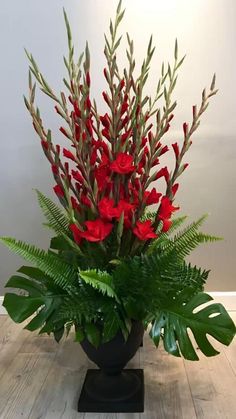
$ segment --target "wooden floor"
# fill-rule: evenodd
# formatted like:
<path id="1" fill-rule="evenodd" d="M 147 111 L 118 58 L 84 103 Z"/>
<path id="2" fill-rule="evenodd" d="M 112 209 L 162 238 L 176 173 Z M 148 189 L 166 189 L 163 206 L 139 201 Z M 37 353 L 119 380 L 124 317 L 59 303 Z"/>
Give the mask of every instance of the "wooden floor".
<path id="1" fill-rule="evenodd" d="M 76 413 L 76 404 L 87 368 L 91 365 L 79 346 L 69 338 L 59 345 L 47 336 L 38 336 L 22 329 L 22 325 L 16 325 L 6 316 L 0 316 L 0 419 L 79 419 L 170 419 L 194 419 L 198 418 L 213 419 L 236 419 L 236 341 L 228 348 L 221 347 L 222 352 L 219 356 L 209 359 L 201 357 L 200 362 L 191 362 L 176 358 L 167 354 L 161 349 L 156 350 L 147 335 L 144 340 L 144 347 L 139 350 L 136 356 L 128 366 L 133 367 L 143 367 L 145 372 L 145 414 L 114 414 Z M 236 312 L 231 314 L 236 320 Z"/>

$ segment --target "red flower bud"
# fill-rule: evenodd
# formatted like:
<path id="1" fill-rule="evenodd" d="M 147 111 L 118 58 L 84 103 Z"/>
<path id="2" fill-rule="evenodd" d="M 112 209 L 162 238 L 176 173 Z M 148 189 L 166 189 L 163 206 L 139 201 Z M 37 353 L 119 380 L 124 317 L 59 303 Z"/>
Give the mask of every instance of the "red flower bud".
<path id="1" fill-rule="evenodd" d="M 92 136 L 93 132 L 93 128 L 92 123 L 90 119 L 87 119 L 86 122 L 86 127 L 90 136 Z"/>
<path id="2" fill-rule="evenodd" d="M 161 149 L 161 151 L 159 155 L 160 156 L 164 154 L 168 151 L 169 151 L 169 149 L 167 145 L 165 146 Z"/>
<path id="3" fill-rule="evenodd" d="M 165 128 L 165 132 L 164 130 L 165 133 L 169 130 L 170 126 L 170 124 L 168 122 Z"/>
<path id="4" fill-rule="evenodd" d="M 71 172 L 74 179 L 78 182 L 82 184 L 83 184 L 83 178 L 79 172 L 79 171 L 72 170 L 72 172 Z"/>
<path id="5" fill-rule="evenodd" d="M 74 241 L 78 244 L 80 244 L 81 240 L 82 240 L 81 233 L 82 233 L 79 229 L 76 224 L 71 224 L 70 223 L 69 228 L 73 234 Z"/>
<path id="6" fill-rule="evenodd" d="M 64 148 L 63 149 L 63 156 L 72 160 L 72 161 L 76 161 L 76 157 L 68 150 Z"/>
<path id="7" fill-rule="evenodd" d="M 51 167 L 52 171 L 54 175 L 58 175 L 59 171 L 58 166 L 54 164 L 52 164 Z"/>
<path id="8" fill-rule="evenodd" d="M 187 164 L 186 162 L 183 166 L 183 171 L 189 166 L 188 162 Z"/>
<path id="9" fill-rule="evenodd" d="M 174 114 L 171 114 L 168 119 L 168 122 L 172 122 L 170 121 L 174 118 Z"/>
<path id="10" fill-rule="evenodd" d="M 60 127 L 60 129 L 59 129 L 61 132 L 62 133 L 68 138 L 70 138 L 69 134 L 64 127 Z"/>
<path id="11" fill-rule="evenodd" d="M 185 121 L 183 125 L 184 136 L 186 137 L 188 133 L 188 125 Z"/>
<path id="12" fill-rule="evenodd" d="M 76 199 L 72 196 L 71 199 L 72 208 L 75 210 L 78 210 L 76 211 L 80 212 L 80 208 L 78 203 Z"/>
<path id="13" fill-rule="evenodd" d="M 106 103 L 109 105 L 109 100 L 108 96 L 106 92 L 102 92 L 103 97 Z"/>
<path id="14" fill-rule="evenodd" d="M 127 102 L 123 102 L 122 106 L 121 107 L 121 116 L 127 111 L 128 107 L 128 103 Z"/>
<path id="15" fill-rule="evenodd" d="M 173 185 L 172 188 L 172 193 L 174 197 L 179 187 L 179 184 L 177 183 Z"/>
<path id="16" fill-rule="evenodd" d="M 179 156 L 179 147 L 177 143 L 177 142 L 173 144 L 172 145 L 175 155 L 176 159 L 177 160 Z"/>
<path id="17" fill-rule="evenodd" d="M 107 70 L 108 69 L 104 68 L 103 72 L 106 79 L 108 82 L 108 75 Z"/>
<path id="18" fill-rule="evenodd" d="M 77 141 L 79 141 L 80 140 L 81 130 L 80 126 L 76 123 L 75 124 L 75 136 Z"/>
<path id="19" fill-rule="evenodd" d="M 56 151 L 59 156 L 60 153 L 60 145 L 57 144 L 56 147 Z"/>
<path id="20" fill-rule="evenodd" d="M 124 127 L 127 123 L 129 120 L 128 116 L 126 115 L 124 119 L 122 120 L 120 121 L 122 121 L 121 126 L 121 128 L 125 128 Z"/>
<path id="21" fill-rule="evenodd" d="M 89 71 L 87 71 L 86 76 L 86 83 L 89 88 L 90 86 L 90 75 Z"/>
<path id="22" fill-rule="evenodd" d="M 110 135 L 110 134 L 107 128 L 105 128 L 102 130 L 102 134 L 109 142 L 111 138 Z"/>
<path id="23" fill-rule="evenodd" d="M 54 186 L 53 189 L 57 196 L 63 198 L 64 198 L 65 194 L 64 191 L 61 186 L 57 184 L 57 185 Z"/>
<path id="24" fill-rule="evenodd" d="M 41 144 L 43 148 L 45 151 L 48 150 L 49 146 L 48 142 L 43 139 L 41 140 Z"/>
<path id="25" fill-rule="evenodd" d="M 125 85 L 125 81 L 123 78 L 120 83 L 120 89 L 121 91 L 124 87 Z"/>
<path id="26" fill-rule="evenodd" d="M 168 182 L 170 178 L 170 176 L 167 168 L 165 165 L 165 167 L 159 170 L 156 175 L 155 180 L 157 180 L 162 177 L 165 177 L 166 182 L 168 183 Z"/>
<path id="27" fill-rule="evenodd" d="M 74 111 L 77 117 L 80 118 L 81 118 L 81 112 L 78 106 L 78 104 L 75 100 L 73 103 L 74 109 Z"/>
<path id="28" fill-rule="evenodd" d="M 85 109 L 86 109 L 90 110 L 91 108 L 91 102 L 89 96 L 86 98 L 85 105 Z"/>
<path id="29" fill-rule="evenodd" d="M 83 131 L 82 136 L 83 143 L 85 140 L 86 142 L 87 136 L 86 131 Z"/>
<path id="30" fill-rule="evenodd" d="M 108 115 L 107 112 L 104 116 L 100 116 L 100 120 L 102 124 L 105 128 L 109 129 L 110 125 L 110 120 Z"/>

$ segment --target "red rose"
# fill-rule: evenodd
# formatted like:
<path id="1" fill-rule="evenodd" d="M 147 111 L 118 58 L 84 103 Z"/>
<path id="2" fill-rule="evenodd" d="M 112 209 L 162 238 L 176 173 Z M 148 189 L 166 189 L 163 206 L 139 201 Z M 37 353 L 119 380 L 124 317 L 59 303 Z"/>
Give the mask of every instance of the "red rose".
<path id="1" fill-rule="evenodd" d="M 98 242 L 104 240 L 110 233 L 113 227 L 113 224 L 104 221 L 100 219 L 98 219 L 94 221 L 86 221 L 85 224 L 87 228 L 87 230 L 83 232 L 81 232 L 81 236 L 89 241 L 94 242 Z"/>
<path id="2" fill-rule="evenodd" d="M 64 198 L 65 194 L 64 191 L 60 185 L 55 185 L 53 188 L 54 191 L 58 197 L 60 197 Z"/>
<path id="3" fill-rule="evenodd" d="M 102 218 L 109 220 L 116 216 L 117 212 L 117 211 L 114 207 L 114 201 L 115 200 L 104 197 L 98 204 L 99 213 Z"/>
<path id="4" fill-rule="evenodd" d="M 133 233 L 141 240 L 145 240 L 158 237 L 156 233 L 153 231 L 153 227 L 151 225 L 151 220 L 146 220 L 148 221 L 140 222 L 142 221 L 137 221 L 135 228 L 133 229 Z"/>
<path id="5" fill-rule="evenodd" d="M 161 202 L 161 204 L 159 214 L 158 216 L 162 221 L 167 220 L 171 217 L 172 213 L 178 210 L 179 208 L 180 207 L 176 207 L 172 206 L 172 204 L 170 200 L 167 196 L 163 196 Z"/>
<path id="6" fill-rule="evenodd" d="M 154 188 L 150 191 L 145 191 L 144 194 L 145 200 L 147 205 L 157 204 L 158 203 L 160 198 L 162 194 L 157 192 L 155 188 Z"/>
<path id="7" fill-rule="evenodd" d="M 81 234 L 82 233 L 79 229 L 76 224 L 71 224 L 70 223 L 69 228 L 72 232 L 73 234 L 74 240 L 77 244 L 81 244 L 80 243 L 82 239 Z"/>
<path id="8" fill-rule="evenodd" d="M 111 163 L 110 168 L 115 172 L 121 174 L 127 174 L 132 172 L 135 170 L 135 166 L 131 164 L 133 163 L 133 157 L 129 155 L 126 153 L 118 153 L 115 160 Z"/>

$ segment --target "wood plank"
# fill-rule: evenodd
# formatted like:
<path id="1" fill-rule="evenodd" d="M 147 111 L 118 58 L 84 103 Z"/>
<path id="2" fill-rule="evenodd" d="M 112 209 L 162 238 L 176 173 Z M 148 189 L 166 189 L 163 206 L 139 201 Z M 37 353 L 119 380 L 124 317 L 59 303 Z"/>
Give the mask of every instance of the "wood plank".
<path id="1" fill-rule="evenodd" d="M 0 400 L 0 417 L 6 419 L 15 419 L 17 418 L 28 419 L 31 410 L 35 400 L 42 386 L 48 371 L 51 366 L 53 358 L 56 354 L 18 354 L 4 374 L 1 379 Z"/>
<path id="2" fill-rule="evenodd" d="M 77 413 L 76 409 L 79 396 L 82 385 L 87 368 L 88 363 L 86 357 L 78 343 L 73 342 L 71 335 L 61 344 L 54 360 L 51 368 L 36 399 L 29 416 L 29 419 L 33 419 L 37 418 L 44 419 L 74 419 L 83 418 L 84 414 Z"/>
<path id="3" fill-rule="evenodd" d="M 209 339 L 215 348 L 221 352 L 218 356 L 208 358 L 199 352 L 199 362 L 184 361 L 189 382 L 193 398 L 195 409 L 197 414 L 197 418 L 206 419 L 234 419 L 236 416 L 235 386 L 236 382 L 235 375 L 226 356 L 222 345 L 210 337 Z"/>
<path id="4" fill-rule="evenodd" d="M 165 352 L 161 345 L 157 350 L 147 334 L 144 341 L 144 349 L 143 362 L 145 377 L 145 389 L 146 393 L 145 398 L 145 411 L 141 418 L 152 419 L 196 419 L 196 415 L 190 390 L 184 366 L 182 359 L 173 357 Z"/>

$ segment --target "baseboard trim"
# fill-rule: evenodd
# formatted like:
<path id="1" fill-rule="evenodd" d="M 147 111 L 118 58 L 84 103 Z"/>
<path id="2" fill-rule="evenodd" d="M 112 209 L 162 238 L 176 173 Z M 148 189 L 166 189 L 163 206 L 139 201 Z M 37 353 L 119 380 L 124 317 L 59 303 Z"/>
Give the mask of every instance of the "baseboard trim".
<path id="1" fill-rule="evenodd" d="M 208 293 L 218 302 L 222 303 L 228 311 L 236 311 L 236 292 L 217 292 L 219 291 L 211 292 L 209 291 Z M 4 297 L 2 296 L 0 296 L 0 315 L 4 315 L 8 313 L 6 311 L 2 304 L 3 302 Z"/>
<path id="2" fill-rule="evenodd" d="M 0 315 L 4 315 L 7 314 L 6 310 L 5 309 L 2 304 L 3 304 L 3 301 L 4 297 L 2 296 L 0 296 Z"/>

